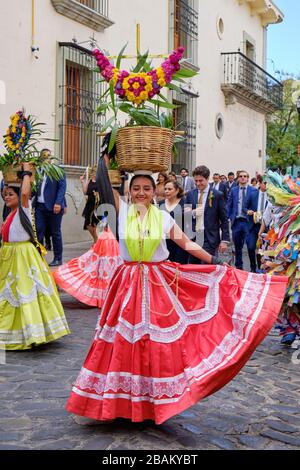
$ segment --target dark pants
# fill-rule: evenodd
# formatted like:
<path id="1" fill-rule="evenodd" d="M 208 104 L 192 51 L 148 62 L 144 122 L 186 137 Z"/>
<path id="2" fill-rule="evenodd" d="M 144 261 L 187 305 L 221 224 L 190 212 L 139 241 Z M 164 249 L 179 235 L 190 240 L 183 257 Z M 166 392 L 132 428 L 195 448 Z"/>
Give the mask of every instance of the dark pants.
<path id="1" fill-rule="evenodd" d="M 38 241 L 43 244 L 46 228 L 49 227 L 52 239 L 53 245 L 54 259 L 57 260 L 62 261 L 62 254 L 63 250 L 62 241 L 61 226 L 63 213 L 63 209 L 59 214 L 54 214 L 54 212 L 47 209 L 43 203 L 39 203 L 37 202 L 35 210 L 35 218 Z"/>
<path id="2" fill-rule="evenodd" d="M 250 230 L 249 231 L 246 238 L 246 242 L 248 250 L 248 253 L 250 261 L 250 266 L 251 272 L 256 272 L 257 265 L 256 262 L 256 245 L 260 228 L 260 224 L 254 224 Z"/>
<path id="3" fill-rule="evenodd" d="M 240 219 L 235 219 L 235 220 L 232 226 L 232 235 L 233 241 L 235 248 L 235 264 L 236 268 L 241 269 L 243 269 L 243 263 L 242 252 L 245 241 L 248 234 L 248 223 L 247 219 L 239 218 Z"/>
<path id="4" fill-rule="evenodd" d="M 213 256 L 217 255 L 216 254 L 217 249 L 216 247 L 212 247 L 204 242 L 203 245 L 201 242 L 200 246 L 206 251 Z M 203 262 L 198 258 L 190 254 L 188 260 L 188 264 L 206 264 Z M 197 243 L 196 236 L 192 241 Z"/>

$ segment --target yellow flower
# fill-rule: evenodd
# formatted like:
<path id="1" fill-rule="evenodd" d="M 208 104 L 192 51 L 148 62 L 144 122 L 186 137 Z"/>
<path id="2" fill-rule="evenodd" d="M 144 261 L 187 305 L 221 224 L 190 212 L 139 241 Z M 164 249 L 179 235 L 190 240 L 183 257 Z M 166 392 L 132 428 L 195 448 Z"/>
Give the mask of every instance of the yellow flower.
<path id="1" fill-rule="evenodd" d="M 162 87 L 164 87 L 166 85 L 166 81 L 162 78 L 160 78 L 157 83 Z"/>
<path id="2" fill-rule="evenodd" d="M 145 87 L 145 91 L 148 92 L 152 91 L 153 88 L 151 84 L 147 84 Z"/>
<path id="3" fill-rule="evenodd" d="M 145 91 L 144 91 L 140 93 L 140 97 L 142 101 L 144 101 L 148 99 L 148 93 Z"/>
<path id="4" fill-rule="evenodd" d="M 147 76 L 146 75 L 145 80 L 147 84 L 151 84 L 152 82 L 152 77 L 151 76 Z"/>
<path id="5" fill-rule="evenodd" d="M 127 100 L 134 101 L 135 97 L 134 93 L 127 91 L 126 93 L 126 97 L 129 99 Z"/>
<path id="6" fill-rule="evenodd" d="M 135 89 L 139 89 L 140 85 L 140 84 L 136 82 L 134 83 L 133 83 L 132 87 Z"/>

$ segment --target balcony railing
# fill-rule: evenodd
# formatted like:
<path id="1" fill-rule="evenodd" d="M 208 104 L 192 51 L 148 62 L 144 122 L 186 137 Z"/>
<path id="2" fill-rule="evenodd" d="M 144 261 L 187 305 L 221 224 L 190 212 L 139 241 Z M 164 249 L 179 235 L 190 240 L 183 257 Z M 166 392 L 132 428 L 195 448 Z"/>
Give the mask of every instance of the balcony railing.
<path id="1" fill-rule="evenodd" d="M 104 31 L 102 30 L 109 27 L 114 23 L 109 17 L 109 0 L 50 0 L 53 6 L 57 12 L 73 20 L 83 24 L 97 31 Z"/>
<path id="2" fill-rule="evenodd" d="M 108 0 L 75 0 L 76 2 L 86 6 L 87 7 L 95 12 L 108 18 L 109 2 Z"/>
<path id="3" fill-rule="evenodd" d="M 283 103 L 283 88 L 282 84 L 254 62 L 240 52 L 230 52 L 228 53 L 222 53 L 223 65 L 223 70 L 222 89 L 225 95 L 227 104 L 233 104 L 235 100 L 247 105 L 252 108 L 264 113 L 269 113 L 281 108 Z"/>

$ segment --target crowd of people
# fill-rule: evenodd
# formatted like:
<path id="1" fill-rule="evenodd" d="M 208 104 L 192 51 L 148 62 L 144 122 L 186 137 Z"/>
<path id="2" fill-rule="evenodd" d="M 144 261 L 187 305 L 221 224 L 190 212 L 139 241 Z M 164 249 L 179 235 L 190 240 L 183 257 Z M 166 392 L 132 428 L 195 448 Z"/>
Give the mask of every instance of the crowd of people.
<path id="1" fill-rule="evenodd" d="M 197 166 L 190 175 L 188 169 L 182 168 L 178 176 L 173 172 L 159 173 L 156 183 L 151 175 L 137 174 L 129 178 L 122 174 L 122 186 L 117 188 L 110 184 L 107 170 L 111 156 L 106 146 L 97 165 L 80 178 L 83 192 L 87 198 L 83 213 L 85 230 L 89 231 L 94 243 L 88 252 L 63 264 L 61 226 L 66 207 L 66 177 L 54 182 L 45 176 L 33 194 L 30 190 L 30 172 L 24 163 L 21 188 L 7 186 L 0 189 L 5 202 L 3 214 L 2 243 L 0 251 L 0 344 L 7 349 L 28 349 L 70 333 L 56 288 L 56 284 L 82 302 L 101 309 L 94 339 L 66 406 L 70 412 L 89 418 L 105 421 L 121 417 L 137 421 L 152 419 L 159 424 L 219 389 L 235 376 L 276 321 L 286 294 L 288 276 L 266 275 L 267 270 L 260 242 L 271 227 L 274 207 L 267 195 L 267 182 L 259 174 L 249 182 L 248 171 L 229 172 L 227 176 L 214 173 L 210 182 L 210 169 L 204 165 Z M 45 236 L 51 237 L 54 256 L 50 266 L 55 268 L 52 275 L 43 257 L 43 245 L 50 243 Z M 113 207 L 117 215 L 117 225 L 111 228 L 109 214 L 101 211 L 101 205 Z M 247 245 L 251 273 L 243 269 L 243 246 Z M 298 307 L 293 307 L 293 321 L 297 323 Z M 296 324 L 295 337 L 300 332 Z M 234 254 L 235 268 L 231 266 Z"/>

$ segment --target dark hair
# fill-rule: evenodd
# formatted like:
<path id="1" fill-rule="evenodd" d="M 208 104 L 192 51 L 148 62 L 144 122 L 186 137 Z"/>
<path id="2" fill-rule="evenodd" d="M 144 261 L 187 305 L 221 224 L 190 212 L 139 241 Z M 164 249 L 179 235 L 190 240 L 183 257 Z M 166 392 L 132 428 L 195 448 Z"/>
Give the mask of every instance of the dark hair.
<path id="1" fill-rule="evenodd" d="M 229 172 L 228 174 L 228 178 L 230 176 L 235 176 L 233 172 Z"/>
<path id="2" fill-rule="evenodd" d="M 206 179 L 208 179 L 210 175 L 210 171 L 206 166 L 202 165 L 197 167 L 193 170 L 193 176 L 201 176 L 205 178 Z"/>
<path id="3" fill-rule="evenodd" d="M 114 145 L 110 152 L 108 151 L 110 142 L 111 132 L 110 132 L 106 134 L 103 140 L 101 147 L 103 149 L 101 154 L 102 158 L 104 155 L 108 155 L 110 159 L 114 158 L 116 155 L 116 145 Z"/>
<path id="4" fill-rule="evenodd" d="M 155 182 L 151 176 L 146 174 L 147 175 L 134 175 L 131 180 L 129 185 L 129 189 L 130 191 L 132 187 L 134 182 L 136 179 L 141 177 L 142 178 L 148 179 L 150 181 L 154 191 L 156 190 L 156 186 Z"/>
<path id="5" fill-rule="evenodd" d="M 164 172 L 159 172 L 158 174 L 158 178 L 160 176 L 163 176 L 164 178 L 164 184 L 168 179 L 168 175 Z M 159 181 L 157 178 L 157 184 Z"/>
<path id="6" fill-rule="evenodd" d="M 183 167 L 183 168 L 180 169 L 180 173 L 183 169 L 184 170 L 188 173 L 189 173 L 189 170 L 188 169 Z"/>
<path id="7" fill-rule="evenodd" d="M 7 188 L 12 190 L 18 195 L 19 201 L 18 200 L 19 206 L 19 216 L 21 224 L 24 229 L 29 236 L 30 238 L 30 242 L 36 245 L 36 241 L 34 232 L 32 224 L 26 213 L 24 211 L 22 207 L 21 202 L 20 193 L 21 189 L 20 187 L 12 186 L 8 185 Z"/>
<path id="8" fill-rule="evenodd" d="M 256 177 L 252 177 L 251 180 L 251 184 L 255 182 L 256 181 L 257 182 L 258 181 Z"/>
<path id="9" fill-rule="evenodd" d="M 220 174 L 218 173 L 214 173 L 213 176 L 220 176 Z"/>
<path id="10" fill-rule="evenodd" d="M 184 191 L 182 187 L 177 181 L 169 180 L 165 182 L 165 185 L 169 183 L 173 184 L 174 187 L 177 191 L 178 189 L 177 198 L 180 199 L 184 196 Z"/>
<path id="11" fill-rule="evenodd" d="M 173 176 L 176 178 L 177 178 L 177 176 L 175 172 L 174 171 L 170 171 L 172 172 L 169 172 L 168 177 Z"/>

